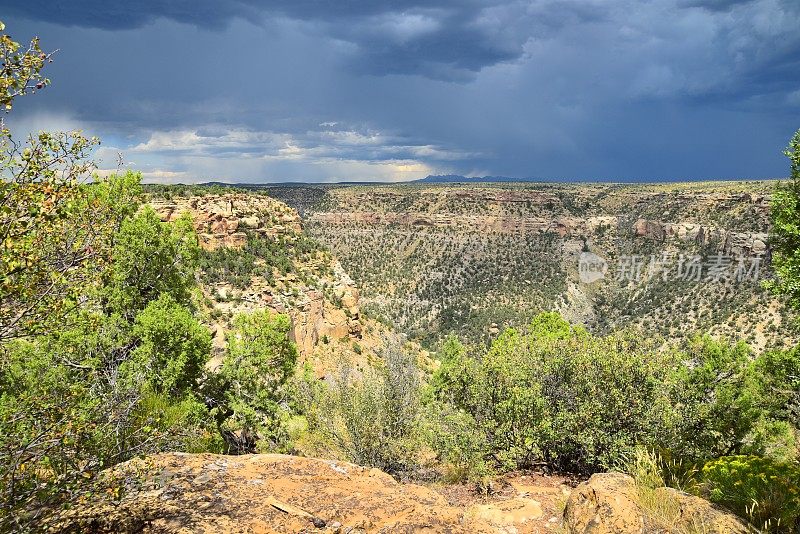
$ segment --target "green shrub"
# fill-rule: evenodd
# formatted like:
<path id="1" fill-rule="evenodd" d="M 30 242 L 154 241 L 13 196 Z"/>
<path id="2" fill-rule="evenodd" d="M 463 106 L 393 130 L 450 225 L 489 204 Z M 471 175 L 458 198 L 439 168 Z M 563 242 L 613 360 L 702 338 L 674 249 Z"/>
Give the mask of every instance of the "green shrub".
<path id="1" fill-rule="evenodd" d="M 191 302 L 191 289 L 195 283 L 194 275 L 200 251 L 198 240 L 192 225 L 191 218 L 185 215 L 172 223 L 162 223 L 152 208 L 147 206 L 138 214 L 124 220 L 116 237 L 113 252 L 113 260 L 108 287 L 108 300 L 111 310 L 131 319 L 150 302 L 157 299 L 163 293 L 169 293 L 178 304 L 189 306 Z"/>
<path id="2" fill-rule="evenodd" d="M 742 517 L 747 518 L 753 525 L 766 531 L 792 533 L 800 530 L 800 463 L 784 463 L 761 457 L 740 455 L 719 458 L 705 464 L 700 474 L 706 497 L 713 502 L 724 506 Z"/>
<path id="3" fill-rule="evenodd" d="M 87 485 L 103 469 L 138 455 L 168 450 L 196 450 L 213 444 L 215 438 L 207 430 L 206 408 L 191 393 L 178 400 L 152 391 L 144 380 L 119 380 L 119 367 L 128 360 L 133 343 L 127 323 L 109 320 L 95 320 L 81 328 L 3 347 L 0 375 L 0 497 L 4 501 L 3 511 L 13 514 L 18 529 L 75 502 L 89 490 Z M 0 526 L 7 519 L 0 513 Z"/>
<path id="4" fill-rule="evenodd" d="M 758 356 L 753 362 L 754 374 L 757 380 L 756 385 L 760 390 L 762 403 L 766 410 L 774 417 L 791 424 L 796 428 L 800 428 L 800 347 L 795 347 L 789 350 L 779 351 L 768 351 Z"/>
<path id="5" fill-rule="evenodd" d="M 579 328 L 573 328 L 557 315 L 547 314 L 535 318 L 529 335 L 510 328 L 498 337 L 485 354 L 475 357 L 451 340 L 443 348 L 443 363 L 432 379 L 434 395 L 471 415 L 485 432 L 490 449 L 505 469 L 531 466 L 541 462 L 563 469 L 591 472 L 612 466 L 632 451 L 637 444 L 653 441 L 653 430 L 663 423 L 666 403 L 660 388 L 668 368 L 660 355 L 623 336 L 595 338 Z"/>
<path id="6" fill-rule="evenodd" d="M 24 143 L 10 142 L 11 131 L 3 126 L 0 133 L 5 155 L 0 166 L 0 225 L 4 233 L 0 259 L 0 532 L 46 531 L 46 520 L 62 509 L 93 500 L 93 482 L 100 471 L 135 456 L 176 449 L 195 450 L 213 446 L 215 439 L 207 430 L 207 410 L 192 391 L 209 351 L 208 335 L 192 317 L 190 310 L 198 247 L 190 219 L 183 217 L 174 224 L 162 223 L 149 206 L 137 213 L 141 194 L 139 174 L 131 172 L 103 179 L 91 175 L 96 166 L 88 159 L 98 139 L 85 139 L 80 132 L 34 134 Z M 7 111 L 14 99 L 29 92 L 37 82 L 50 83 L 38 74 L 48 57 L 34 39 L 27 50 L 8 38 L 0 22 L 0 54 L 4 65 L 0 80 L 6 89 L 3 101 Z"/>
<path id="7" fill-rule="evenodd" d="M 790 181 L 780 184 L 775 190 L 772 198 L 770 215 L 772 222 L 770 241 L 772 248 L 772 266 L 777 276 L 767 284 L 774 292 L 785 296 L 791 306 L 800 310 L 800 228 L 797 223 L 800 212 L 800 129 L 791 138 L 789 145 L 784 153 L 790 159 Z"/>
<path id="8" fill-rule="evenodd" d="M 139 345 L 133 352 L 126 366 L 128 373 L 134 373 L 138 370 L 144 371 L 144 379 L 153 390 L 160 393 L 166 393 L 177 397 L 196 388 L 211 351 L 211 333 L 195 319 L 190 311 L 176 303 L 169 294 L 162 294 L 158 299 L 150 302 L 144 310 L 136 316 L 132 335 L 138 339 Z"/>
<path id="9" fill-rule="evenodd" d="M 333 379 L 327 386 L 317 390 L 315 400 L 309 405 L 308 416 L 311 432 L 318 433 L 322 442 L 329 444 L 332 453 L 352 462 L 379 468 L 393 474 L 413 474 L 420 466 L 419 456 L 424 444 L 420 432 L 420 372 L 410 356 L 394 345 L 383 353 L 383 366 L 379 368 L 368 367 L 361 370 L 354 369 L 349 365 L 342 365 Z"/>
<path id="10" fill-rule="evenodd" d="M 751 349 L 743 343 L 730 344 L 714 340 L 707 336 L 694 338 L 674 355 L 676 360 L 672 371 L 669 375 L 667 387 L 673 413 L 671 424 L 664 427 L 665 432 L 660 438 L 665 448 L 669 449 L 673 456 L 700 463 L 710 459 L 733 453 L 741 452 L 751 439 L 751 433 L 765 413 L 760 407 L 755 377 L 750 369 Z"/>
<path id="11" fill-rule="evenodd" d="M 593 336 L 581 328 L 572 327 L 557 314 L 548 313 L 536 316 L 526 332 L 508 328 L 484 351 L 469 350 L 452 337 L 444 342 L 438 354 L 442 363 L 431 379 L 432 397 L 470 415 L 485 435 L 488 448 L 501 469 L 512 469 L 544 463 L 562 469 L 586 473 L 611 468 L 632 454 L 638 444 L 655 449 L 686 472 L 710 459 L 729 454 L 758 454 L 780 459 L 795 459 L 797 429 L 791 423 L 791 398 L 796 394 L 793 356 L 777 355 L 753 361 L 748 346 L 698 337 L 680 347 L 657 347 L 625 332 L 607 336 Z"/>
<path id="12" fill-rule="evenodd" d="M 289 339 L 290 323 L 287 316 L 273 314 L 266 310 L 261 310 L 246 314 L 238 314 L 233 321 L 233 329 L 228 336 L 228 346 L 221 370 L 210 377 L 208 389 L 215 405 L 212 411 L 221 432 L 225 438 L 228 452 L 236 453 L 255 452 L 259 441 L 263 442 L 260 447 L 280 447 L 286 438 L 282 425 L 285 410 L 283 406 L 288 400 L 288 382 L 294 371 L 298 355 L 296 345 Z"/>
<path id="13" fill-rule="evenodd" d="M 444 480 L 449 483 L 469 481 L 482 484 L 491 471 L 484 458 L 487 451 L 486 435 L 478 428 L 473 417 L 467 413 L 448 404 L 434 402 L 425 406 L 423 413 L 422 430 L 425 442 L 433 449 L 444 471 Z"/>

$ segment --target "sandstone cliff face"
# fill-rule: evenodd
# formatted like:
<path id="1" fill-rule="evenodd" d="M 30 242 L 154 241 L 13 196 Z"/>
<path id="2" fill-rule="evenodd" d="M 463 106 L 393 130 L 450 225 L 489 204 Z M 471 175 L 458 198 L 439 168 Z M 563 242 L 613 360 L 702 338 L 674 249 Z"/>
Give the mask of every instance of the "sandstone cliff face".
<path id="1" fill-rule="evenodd" d="M 395 225 L 459 229 L 468 228 L 472 230 L 516 235 L 554 233 L 562 237 L 573 235 L 587 235 L 603 224 L 609 225 L 617 224 L 617 216 L 604 216 L 584 218 L 564 216 L 555 218 L 539 217 L 520 217 L 496 215 L 474 215 L 415 212 L 401 212 L 389 213 L 357 211 L 353 212 L 333 212 L 315 213 L 307 217 L 310 223 L 340 225 L 350 223 L 373 225 Z"/>
<path id="2" fill-rule="evenodd" d="M 714 245 L 723 253 L 734 256 L 741 255 L 753 255 L 766 256 L 768 252 L 767 242 L 768 238 L 768 232 L 742 232 L 706 225 L 688 222 L 668 223 L 645 219 L 639 219 L 633 224 L 632 231 L 636 237 L 642 237 L 661 243 L 669 240 L 701 246 Z"/>
<path id="3" fill-rule="evenodd" d="M 219 364 L 229 319 L 237 313 L 263 309 L 288 314 L 292 322 L 291 335 L 303 357 L 310 358 L 322 341 L 360 340 L 362 336 L 358 290 L 336 260 L 328 255 L 320 255 L 313 263 L 296 265 L 296 272 L 277 277 L 269 282 L 262 276 L 254 276 L 247 287 L 239 289 L 225 283 L 203 288 L 211 308 L 211 316 L 217 318 L 212 326 L 217 357 L 211 360 L 212 367 Z M 154 199 L 151 204 L 163 221 L 173 221 L 184 213 L 191 215 L 202 248 L 212 251 L 224 247 L 239 249 L 245 245 L 249 234 L 265 239 L 286 238 L 290 240 L 303 232 L 301 221 L 296 211 L 279 201 L 263 195 L 237 193 L 232 194 L 200 196 L 170 200 Z M 329 273 L 320 277 L 319 272 Z"/>
<path id="4" fill-rule="evenodd" d="M 560 217 L 554 218 L 448 214 L 432 214 L 420 212 L 382 213 L 380 212 L 327 212 L 311 214 L 308 219 L 310 223 L 336 225 L 354 224 L 375 225 L 393 225 L 461 229 L 467 228 L 474 231 L 521 235 L 554 233 L 563 238 L 591 238 L 600 228 L 617 228 L 625 225 L 625 218 L 618 215 L 605 215 L 582 217 Z M 755 253 L 764 255 L 767 251 L 768 232 L 743 232 L 690 222 L 664 222 L 638 218 L 631 226 L 632 235 L 660 242 L 670 239 L 684 243 L 690 243 L 703 246 L 718 242 L 722 251 L 732 255 Z"/>
<path id="5" fill-rule="evenodd" d="M 272 285 L 260 277 L 254 277 L 247 289 L 239 290 L 221 283 L 207 291 L 214 310 L 221 314 L 221 319 L 216 328 L 214 341 L 217 347 L 221 348 L 228 325 L 227 320 L 238 313 L 267 309 L 277 313 L 288 314 L 292 323 L 290 338 L 296 343 L 302 358 L 310 358 L 322 343 L 338 343 L 361 340 L 363 336 L 359 307 L 358 291 L 339 265 L 335 263 L 332 277 L 324 281 L 330 289 L 327 294 L 319 288 L 320 281 L 308 283 L 293 275 L 278 278 Z"/>
<path id="6" fill-rule="evenodd" d="M 279 235 L 298 233 L 302 231 L 300 219 L 295 210 L 278 201 L 266 196 L 241 194 L 214 195 L 172 199 L 155 199 L 150 202 L 163 221 L 172 221 L 184 213 L 189 213 L 192 217 L 201 245 L 204 249 L 211 250 L 224 246 L 237 248 L 243 246 L 247 238 L 245 230 L 249 229 L 262 235 L 273 237 Z"/>

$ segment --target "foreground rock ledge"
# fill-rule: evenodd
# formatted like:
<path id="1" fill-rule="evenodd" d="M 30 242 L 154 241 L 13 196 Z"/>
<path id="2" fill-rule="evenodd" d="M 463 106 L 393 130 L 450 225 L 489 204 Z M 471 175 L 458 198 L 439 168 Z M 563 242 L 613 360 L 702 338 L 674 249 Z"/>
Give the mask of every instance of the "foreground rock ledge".
<path id="1" fill-rule="evenodd" d="M 97 502 L 72 509 L 49 524 L 49 531 L 67 532 L 252 533 L 330 532 L 337 533 L 397 532 L 492 533 L 517 534 L 533 533 L 628 534 L 702 532 L 706 534 L 748 532 L 745 524 L 703 500 L 664 488 L 655 491 L 657 499 L 672 503 L 667 517 L 653 518 L 641 504 L 633 478 L 617 473 L 597 474 L 573 490 L 542 477 L 518 475 L 505 481 L 503 494 L 489 500 L 461 500 L 462 506 L 450 504 L 443 494 L 421 485 L 399 483 L 386 473 L 344 462 L 273 454 L 234 456 L 203 454 L 166 453 L 123 463 L 110 472 L 129 489 L 120 503 Z"/>
<path id="2" fill-rule="evenodd" d="M 631 477 L 620 473 L 600 473 L 594 475 L 586 482 L 575 488 L 568 499 L 564 514 L 566 531 L 575 534 L 638 534 L 663 533 L 744 534 L 750 532 L 747 525 L 734 515 L 698 497 L 686 494 L 670 488 L 653 489 L 648 497 L 649 506 L 643 502 L 642 495 Z"/>
<path id="3" fill-rule="evenodd" d="M 399 483 L 386 473 L 343 462 L 273 454 L 234 456 L 169 453 L 124 463 L 114 471 L 156 483 L 140 491 L 133 492 L 117 506 L 99 505 L 78 510 L 65 517 L 55 526 L 57 530 L 108 532 L 228 532 L 279 533 L 311 531 L 345 532 L 512 532 L 483 517 L 488 511 L 450 506 L 441 494 L 423 486 Z M 533 501 L 514 503 L 521 513 L 541 513 Z M 523 522 L 528 518 L 514 517 Z"/>

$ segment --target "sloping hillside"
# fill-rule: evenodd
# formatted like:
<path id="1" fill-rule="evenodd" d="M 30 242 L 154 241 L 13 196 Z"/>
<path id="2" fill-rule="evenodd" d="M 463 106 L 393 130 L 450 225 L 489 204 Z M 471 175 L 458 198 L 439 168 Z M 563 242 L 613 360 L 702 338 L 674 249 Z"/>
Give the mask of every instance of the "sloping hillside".
<path id="1" fill-rule="evenodd" d="M 151 204 L 164 221 L 171 221 L 185 213 L 191 214 L 203 250 L 201 280 L 206 320 L 213 329 L 216 357 L 209 362 L 212 367 L 219 364 L 230 321 L 237 313 L 262 309 L 288 314 L 292 322 L 291 336 L 304 360 L 311 363 L 318 375 L 322 375 L 343 358 L 367 361 L 374 356 L 374 350 L 384 344 L 387 339 L 397 339 L 397 335 L 379 323 L 361 316 L 359 293 L 352 280 L 326 248 L 304 234 L 298 212 L 279 201 L 261 194 L 233 193 L 229 194 L 151 199 Z"/>

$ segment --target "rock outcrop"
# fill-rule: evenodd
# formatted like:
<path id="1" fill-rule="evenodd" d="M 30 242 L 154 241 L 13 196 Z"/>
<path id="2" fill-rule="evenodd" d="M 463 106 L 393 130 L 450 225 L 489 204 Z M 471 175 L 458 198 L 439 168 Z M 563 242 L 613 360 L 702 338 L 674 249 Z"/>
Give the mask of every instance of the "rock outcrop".
<path id="1" fill-rule="evenodd" d="M 560 489 L 527 487 L 525 492 L 489 502 L 462 505 L 452 504 L 438 491 L 424 486 L 400 483 L 384 472 L 344 462 L 271 454 L 232 456 L 201 454 L 166 453 L 140 460 L 133 460 L 116 467 L 106 475 L 127 482 L 129 490 L 120 502 L 111 504 L 101 500 L 66 513 L 53 523 L 54 531 L 194 533 L 288 533 L 303 532 L 360 533 L 384 532 L 501 533 L 528 533 L 541 532 L 557 527 L 553 495 L 560 495 Z M 542 491 L 547 504 L 543 506 L 530 491 Z"/>
<path id="2" fill-rule="evenodd" d="M 223 317 L 263 309 L 289 315 L 292 325 L 290 338 L 296 343 L 301 356 L 310 357 L 322 341 L 346 340 L 357 341 L 363 338 L 359 304 L 359 293 L 352 281 L 334 260 L 329 276 L 312 283 L 294 275 L 278 276 L 272 285 L 260 277 L 254 277 L 249 286 L 241 290 L 222 284 L 218 286 L 207 288 L 213 307 L 221 312 Z M 324 284 L 329 289 L 327 294 L 318 287 Z M 217 331 L 224 336 L 226 325 Z"/>
<path id="3" fill-rule="evenodd" d="M 388 533 L 445 533 L 542 534 L 548 532 L 570 534 L 681 534 L 689 532 L 736 534 L 748 532 L 744 523 L 701 499 L 665 488 L 657 490 L 661 516 L 655 519 L 641 504 L 632 478 L 618 473 L 597 474 L 571 491 L 564 478 L 535 474 L 517 474 L 498 480 L 492 496 L 479 496 L 466 487 L 433 487 L 398 482 L 386 473 L 345 462 L 274 454 L 227 456 L 208 454 L 165 453 L 120 464 L 101 475 L 103 483 L 126 488 L 118 501 L 101 496 L 61 514 L 49 522 L 50 532 L 255 533 L 325 532 L 341 534 Z M 565 495 L 568 503 L 561 514 Z"/>
<path id="4" fill-rule="evenodd" d="M 565 525 L 571 534 L 633 534 L 699 532 L 710 534 L 745 534 L 750 531 L 745 523 L 735 516 L 698 497 L 689 495 L 669 488 L 655 489 L 651 499 L 658 502 L 657 510 L 650 509 L 642 500 L 639 490 L 631 477 L 620 473 L 601 473 L 593 475 L 590 479 L 573 490 L 567 502 L 564 514 Z"/>
<path id="5" fill-rule="evenodd" d="M 245 244 L 248 235 L 243 230 L 247 229 L 266 236 L 273 236 L 302 232 L 300 219 L 296 211 L 279 201 L 263 195 L 240 193 L 233 194 L 181 197 L 173 199 L 154 199 L 149 203 L 164 221 L 173 221 L 184 213 L 189 213 L 192 217 L 201 245 L 204 249 L 212 250 L 222 246 L 239 248 Z"/>
<path id="6" fill-rule="evenodd" d="M 632 231 L 635 236 L 649 239 L 653 241 L 663 242 L 670 238 L 683 243 L 691 243 L 701 246 L 716 245 L 718 249 L 727 254 L 735 256 L 740 255 L 750 255 L 763 256 L 767 254 L 768 232 L 739 232 L 727 230 L 718 227 L 685 222 L 669 223 L 644 219 L 638 219 L 632 227 Z"/>

